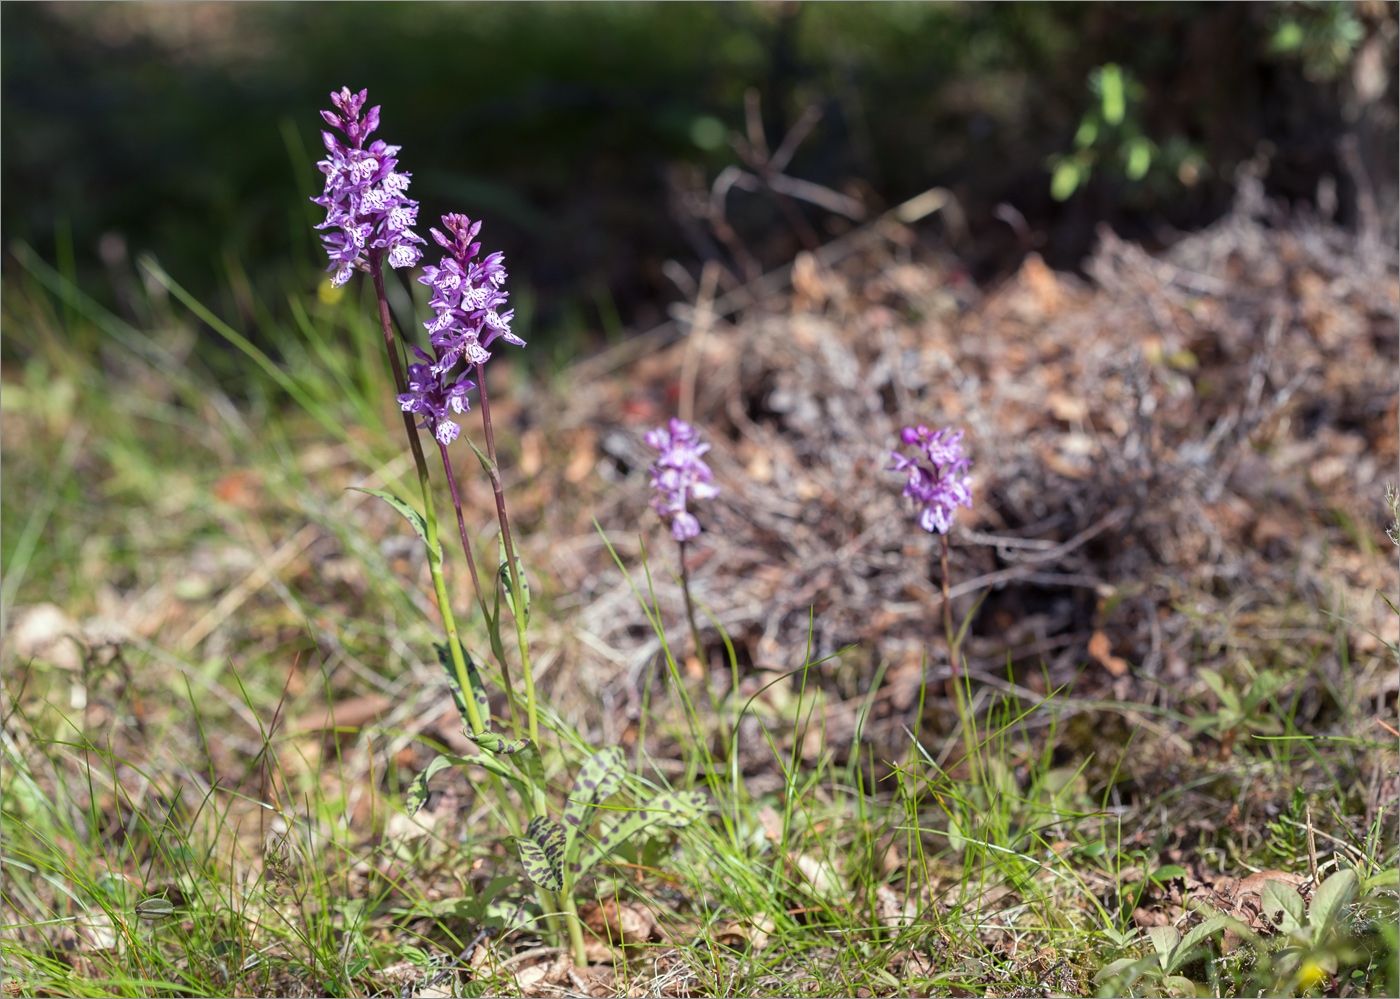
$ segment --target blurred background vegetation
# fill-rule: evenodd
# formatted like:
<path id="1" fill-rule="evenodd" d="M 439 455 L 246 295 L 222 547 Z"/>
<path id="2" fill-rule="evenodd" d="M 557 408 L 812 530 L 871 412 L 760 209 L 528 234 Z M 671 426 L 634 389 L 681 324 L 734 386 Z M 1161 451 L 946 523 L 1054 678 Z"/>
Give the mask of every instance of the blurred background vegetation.
<path id="1" fill-rule="evenodd" d="M 533 339 L 552 338 L 555 358 L 657 322 L 679 293 L 661 268 L 671 258 L 691 269 L 722 251 L 680 206 L 738 158 L 726 138 L 744 127 L 744 92 L 757 88 L 770 144 L 814 104 L 823 115 L 787 172 L 850 194 L 877 210 L 938 184 L 957 193 L 967 229 L 946 234 L 976 280 L 1007 272 L 1033 247 L 1058 269 L 1073 269 L 1089 250 L 1100 222 L 1151 246 L 1217 218 L 1229 205 L 1238 164 L 1264 155 L 1269 193 L 1359 223 L 1396 217 L 1396 4 L 465 4 L 3 3 L 3 241 L 25 240 L 99 298 L 119 304 L 119 283 L 136 279 L 130 260 L 146 250 L 226 318 L 256 338 L 256 312 L 240 305 L 240 284 L 277 314 L 288 294 L 314 291 L 322 269 L 308 196 L 319 189 L 317 113 L 334 87 L 366 88 L 385 111 L 380 136 L 401 146 L 425 223 L 452 209 L 485 219 L 487 248 L 507 250 L 516 302 Z M 769 200 L 735 191 L 730 216 L 763 266 L 786 262 L 800 246 Z M 829 237 L 844 222 L 810 209 L 811 224 Z"/>

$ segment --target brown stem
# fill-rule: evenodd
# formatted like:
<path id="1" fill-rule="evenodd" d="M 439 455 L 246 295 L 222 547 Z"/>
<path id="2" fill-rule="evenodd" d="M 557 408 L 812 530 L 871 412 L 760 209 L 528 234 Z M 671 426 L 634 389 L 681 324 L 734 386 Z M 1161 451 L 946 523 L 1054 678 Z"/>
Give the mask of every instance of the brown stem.
<path id="1" fill-rule="evenodd" d="M 408 390 L 387 300 L 383 279 L 381 261 L 378 253 L 370 253 L 369 266 L 375 290 L 381 325 L 398 395 L 405 394 Z M 408 439 L 420 480 L 427 481 L 428 471 L 413 414 L 404 410 L 402 414 Z"/>

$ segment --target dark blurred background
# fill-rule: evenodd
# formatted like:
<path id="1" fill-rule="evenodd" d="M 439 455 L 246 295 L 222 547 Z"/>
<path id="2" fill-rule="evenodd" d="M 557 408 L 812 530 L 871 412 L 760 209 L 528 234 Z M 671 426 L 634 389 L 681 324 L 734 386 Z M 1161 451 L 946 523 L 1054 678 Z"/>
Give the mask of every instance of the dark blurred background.
<path id="1" fill-rule="evenodd" d="M 314 292 L 324 267 L 310 227 L 318 213 L 305 199 L 319 190 L 319 110 L 332 89 L 367 87 L 384 112 L 379 137 L 401 145 L 425 227 L 447 210 L 483 218 L 486 249 L 505 249 L 529 335 L 572 353 L 655 323 L 681 294 L 662 269 L 673 258 L 695 275 L 707 255 L 742 269 L 686 208 L 738 157 L 727 136 L 745 129 L 745 91 L 756 88 L 770 146 L 811 106 L 822 114 L 786 172 L 859 199 L 873 212 L 938 184 L 954 191 L 966 217 L 965 232 L 927 223 L 923 238 L 949 240 L 975 280 L 994 280 L 1034 247 L 1056 268 L 1074 269 L 1091 248 L 1098 223 L 1153 246 L 1212 221 L 1228 208 L 1241 162 L 1267 160 L 1269 193 L 1353 224 L 1381 225 L 1394 242 L 1396 159 L 1396 3 L 1324 4 L 463 4 L 3 3 L 3 240 L 24 239 L 103 299 L 136 252 L 151 251 L 176 278 L 228 315 L 237 312 L 224 289 L 241 269 L 273 314 L 289 293 Z M 771 199 L 738 190 L 728 198 L 738 236 L 763 267 L 784 263 L 802 244 Z M 851 223 L 808 205 L 803 216 L 822 240 Z"/>

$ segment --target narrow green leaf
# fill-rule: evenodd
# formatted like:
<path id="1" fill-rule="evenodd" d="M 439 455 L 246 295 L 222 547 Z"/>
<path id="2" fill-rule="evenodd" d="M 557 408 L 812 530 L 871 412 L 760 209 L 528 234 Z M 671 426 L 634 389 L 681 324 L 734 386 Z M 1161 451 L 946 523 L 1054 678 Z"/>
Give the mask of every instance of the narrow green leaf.
<path id="1" fill-rule="evenodd" d="M 1304 903 L 1301 897 L 1293 886 L 1285 882 L 1274 880 L 1270 880 L 1265 883 L 1262 893 L 1262 907 L 1264 915 L 1274 927 L 1284 934 L 1289 933 L 1301 926 L 1305 917 Z"/>
<path id="2" fill-rule="evenodd" d="M 443 558 L 442 550 L 440 544 L 435 550 L 429 545 L 426 520 L 423 515 L 412 506 L 391 493 L 382 490 L 359 487 L 350 488 L 381 498 L 408 520 L 410 524 L 429 550 L 429 558 L 435 558 L 437 563 L 441 563 Z"/>
<path id="3" fill-rule="evenodd" d="M 660 794 L 644 807 L 628 813 L 604 830 L 595 842 L 589 844 L 582 852 L 578 860 L 570 863 L 570 870 L 577 877 L 585 874 L 621 844 L 649 826 L 682 827 L 691 823 L 702 813 L 706 805 L 705 795 L 698 791 Z"/>
<path id="4" fill-rule="evenodd" d="M 478 458 L 483 470 L 489 477 L 494 467 L 490 458 L 484 453 L 480 449 L 469 436 L 463 435 L 471 448 Z"/>
<path id="5" fill-rule="evenodd" d="M 498 573 L 504 598 L 514 617 L 520 617 L 515 605 L 514 592 L 503 537 L 498 536 L 498 554 L 499 566 Z M 515 560 L 516 571 L 518 575 L 523 607 L 522 612 L 525 620 L 528 620 L 531 600 L 530 588 L 523 561 L 517 552 Z"/>
<path id="6" fill-rule="evenodd" d="M 447 643 L 433 643 L 440 664 L 443 669 L 457 709 L 467 731 L 471 731 L 470 717 Z M 463 647 L 462 651 L 468 679 L 471 685 L 479 717 L 485 727 L 489 730 L 491 725 L 490 704 L 483 680 L 472 655 Z"/>
<path id="7" fill-rule="evenodd" d="M 614 794 L 620 788 L 624 775 L 622 768 L 624 756 L 621 747 L 609 747 L 594 754 L 582 766 L 563 809 L 562 820 L 567 836 L 566 850 L 572 846 L 576 837 L 591 821 L 592 813 L 597 804 Z"/>
<path id="8" fill-rule="evenodd" d="M 1357 890 L 1357 876 L 1354 870 L 1339 870 L 1327 878 L 1316 888 L 1309 911 L 1309 922 L 1313 927 L 1315 942 L 1319 940 L 1326 929 L 1339 919 L 1343 911 L 1351 902 Z"/>
<path id="9" fill-rule="evenodd" d="M 168 900 L 159 896 L 155 896 L 142 899 L 136 903 L 135 910 L 136 914 L 140 919 L 152 922 L 164 919 L 172 915 L 174 911 L 174 905 Z"/>
<path id="10" fill-rule="evenodd" d="M 406 813 L 411 817 L 417 813 L 427 801 L 429 791 L 428 784 L 433 775 L 456 762 L 464 762 L 455 757 L 444 755 L 437 755 L 425 769 L 416 776 L 410 784 L 406 795 L 405 806 Z"/>

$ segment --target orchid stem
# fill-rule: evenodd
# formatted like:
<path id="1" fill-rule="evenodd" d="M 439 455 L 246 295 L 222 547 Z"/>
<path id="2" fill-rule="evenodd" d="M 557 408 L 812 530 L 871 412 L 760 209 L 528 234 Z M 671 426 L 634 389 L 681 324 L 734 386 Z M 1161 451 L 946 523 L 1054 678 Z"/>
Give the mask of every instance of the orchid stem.
<path id="1" fill-rule="evenodd" d="M 443 575 L 436 515 L 431 492 L 428 469 L 412 414 L 405 411 L 402 416 L 417 471 L 424 504 L 425 531 L 428 551 L 427 556 L 439 609 L 447 635 L 449 650 L 456 676 L 468 710 L 468 720 L 474 734 L 479 735 L 486 730 L 476 706 Z M 369 257 L 369 266 L 376 294 L 380 321 L 398 394 L 406 394 L 408 390 L 384 286 L 381 254 L 373 251 Z"/>
<path id="2" fill-rule="evenodd" d="M 488 472 L 492 485 L 506 558 L 513 601 L 513 610 L 526 693 L 526 709 L 529 740 L 539 747 L 536 693 L 530 657 L 526 627 L 527 623 L 516 549 L 508 518 L 497 458 L 484 365 L 479 362 L 476 366 L 479 399 L 487 448 Z M 544 814 L 543 790 L 536 788 L 538 814 Z"/>
<path id="3" fill-rule="evenodd" d="M 950 675 L 944 689 L 954 700 L 962 730 L 966 757 L 975 778 L 980 770 L 974 722 L 968 698 L 969 691 L 965 689 L 960 668 L 961 657 L 959 636 L 954 632 L 950 595 L 949 572 L 949 542 L 945 532 L 941 536 L 941 583 L 943 620 L 949 655 Z"/>
<path id="4" fill-rule="evenodd" d="M 457 485 L 446 445 L 439 442 L 439 447 L 451 494 L 462 546 L 472 579 L 479 607 L 488 627 L 493 654 L 500 664 L 514 731 L 517 738 L 523 738 L 512 681 L 500 639 L 498 624 L 486 608 L 485 592 L 481 584 L 466 529 Z"/>

